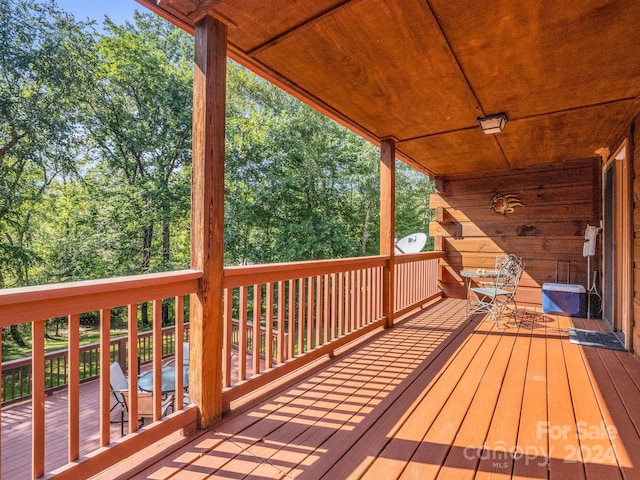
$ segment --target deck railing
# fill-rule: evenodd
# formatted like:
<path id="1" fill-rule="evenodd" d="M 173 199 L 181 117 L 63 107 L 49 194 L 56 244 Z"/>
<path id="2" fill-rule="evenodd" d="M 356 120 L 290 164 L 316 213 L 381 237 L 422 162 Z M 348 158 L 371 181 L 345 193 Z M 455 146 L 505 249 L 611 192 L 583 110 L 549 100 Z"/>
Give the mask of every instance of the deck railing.
<path id="1" fill-rule="evenodd" d="M 442 256 L 441 252 L 428 252 L 430 253 L 407 254 L 399 255 L 395 257 L 395 284 L 394 315 L 399 316 L 411 310 L 426 299 L 429 299 L 440 292 L 438 269 L 439 268 L 438 259 Z"/>
<path id="2" fill-rule="evenodd" d="M 5 405 L 30 398 L 32 389 L 32 357 L 27 357 L 8 361 L 2 363 L 2 403 Z M 69 363 L 69 349 L 62 349 L 45 354 L 45 393 L 48 394 L 67 387 Z M 93 380 L 99 377 L 100 342 L 80 346 L 79 354 L 80 358 L 79 375 L 81 383 Z M 127 371 L 127 357 L 129 336 L 110 339 L 110 362 L 119 362 L 123 369 Z M 139 366 L 150 363 L 152 359 L 152 332 L 148 331 L 138 334 L 138 350 Z M 162 359 L 173 356 L 175 349 L 175 326 L 162 327 Z M 188 335 L 188 324 L 185 324 L 185 339 Z"/>
<path id="3" fill-rule="evenodd" d="M 224 274 L 223 404 L 227 407 L 235 400 L 324 355 L 332 355 L 335 350 L 388 323 L 384 311 L 385 291 L 395 291 L 395 301 L 391 303 L 396 314 L 401 315 L 439 295 L 437 267 L 441 253 L 432 252 L 395 257 L 395 289 L 385 289 L 383 283 L 389 273 L 390 259 L 382 256 L 350 259 L 225 268 Z M 128 338 L 138 338 L 138 304 L 152 301 L 153 319 L 162 319 L 162 300 L 174 298 L 176 315 L 175 326 L 170 328 L 172 345 L 180 345 L 184 340 L 184 296 L 197 292 L 201 272 L 184 271 L 0 291 L 0 327 L 27 322 L 32 328 L 31 376 L 33 416 L 32 451 L 33 478 L 37 478 L 45 474 L 44 400 L 47 378 L 47 361 L 44 352 L 45 319 L 67 316 L 69 320 L 69 349 L 64 361 L 53 369 L 60 378 L 66 377 L 68 392 L 68 461 L 76 464 L 56 472 L 63 478 L 73 478 L 79 455 L 79 387 L 81 379 L 80 313 L 100 311 L 100 340 L 98 349 L 90 354 L 97 355 L 100 383 L 100 445 L 105 446 L 111 462 L 131 454 L 131 447 L 123 447 L 126 441 L 110 445 L 110 397 L 109 366 L 116 349 L 118 359 L 122 364 L 122 351 L 127 350 L 126 363 L 131 371 L 137 371 L 139 355 L 148 348 L 134 341 L 131 349 L 120 345 L 112 347 L 109 331 L 111 309 L 125 305 L 128 311 Z M 177 383 L 175 405 L 178 412 L 151 428 L 137 434 L 136 448 L 142 448 L 168 433 L 195 423 L 196 409 L 183 407 L 182 368 L 176 368 Z M 163 331 L 160 321 L 154 321 L 151 333 L 152 370 L 156 378 L 160 377 L 163 352 Z M 161 395 L 159 379 L 154 388 L 155 419 L 161 420 Z M 137 430 L 137 405 L 129 405 L 129 428 L 132 433 Z M 182 365 L 182 348 L 175 350 L 176 365 Z M 136 398 L 135 382 L 130 382 L 130 397 Z"/>
<path id="4" fill-rule="evenodd" d="M 32 389 L 32 357 L 27 357 L 8 361 L 2 363 L 2 404 L 7 405 L 30 398 Z M 67 387 L 69 360 L 69 349 L 62 349 L 45 354 L 45 394 L 50 394 L 56 391 Z M 98 379 L 100 374 L 99 363 L 100 342 L 80 346 L 80 383 Z M 126 373 L 127 369 L 127 357 L 129 336 L 110 339 L 110 362 L 118 362 Z M 138 334 L 138 367 L 151 363 L 153 358 L 152 341 L 152 331 L 146 331 Z M 162 327 L 162 359 L 172 358 L 175 353 L 175 326 Z M 258 349 L 261 360 L 266 354 L 267 350 L 266 346 L 267 330 L 264 326 L 260 326 Z M 237 349 L 240 340 L 239 320 L 232 319 L 232 348 Z M 253 351 L 253 324 L 248 322 L 245 337 L 248 348 Z M 275 328 L 272 332 L 272 350 L 277 348 L 279 333 Z M 184 323 L 184 339 L 188 338 L 188 323 Z"/>
<path id="5" fill-rule="evenodd" d="M 110 317 L 112 308 L 126 306 L 128 313 L 128 338 L 138 338 L 138 304 L 152 301 L 153 320 L 152 349 L 154 376 L 159 379 L 162 366 L 162 300 L 169 298 L 175 298 L 175 343 L 181 344 L 184 337 L 184 295 L 197 292 L 201 271 L 181 271 L 120 278 L 4 290 L 0 290 L 0 327 L 26 323 L 30 324 L 32 347 L 31 370 L 32 418 L 32 478 L 42 477 L 45 472 L 45 396 L 47 377 L 45 354 L 45 319 L 68 316 L 69 345 L 66 369 L 68 389 L 67 426 L 68 462 L 76 462 L 80 455 L 80 343 L 80 313 L 100 311 L 100 345 L 97 362 L 100 375 L 99 416 L 99 443 L 102 448 L 110 444 L 110 389 L 109 366 L 111 361 Z M 166 422 L 165 432 L 179 429 L 193 422 L 195 418 L 195 410 L 183 410 L 183 393 L 181 389 L 176 391 L 175 409 L 184 411 L 172 415 L 172 420 Z M 130 401 L 128 427 L 131 432 L 138 430 L 136 383 L 130 381 Z M 137 371 L 139 353 L 138 342 L 133 342 L 129 348 L 127 361 L 130 371 Z M 161 392 L 158 384 L 154 389 L 154 418 L 161 419 Z M 151 443 L 154 438 L 150 430 L 140 440 L 140 447 Z M 182 385 L 182 368 L 176 368 L 177 384 Z M 183 351 L 179 348 L 176 355 L 181 357 Z"/>
<path id="6" fill-rule="evenodd" d="M 225 388 L 223 403 L 227 409 L 232 401 L 334 350 L 383 325 L 386 319 L 383 313 L 383 271 L 390 266 L 388 257 L 373 257 L 226 268 L 224 281 L 225 293 L 225 337 L 223 341 L 223 380 Z M 443 255 L 437 251 L 396 257 L 394 313 L 401 315 L 439 294 L 438 279 L 438 259 Z M 233 339 L 229 320 L 237 317 L 239 324 L 236 362 L 232 362 L 230 345 Z M 266 352 L 259 352 L 257 344 L 251 344 L 249 334 L 256 335 L 258 327 L 266 330 Z M 276 336 L 275 331 L 283 333 Z"/>

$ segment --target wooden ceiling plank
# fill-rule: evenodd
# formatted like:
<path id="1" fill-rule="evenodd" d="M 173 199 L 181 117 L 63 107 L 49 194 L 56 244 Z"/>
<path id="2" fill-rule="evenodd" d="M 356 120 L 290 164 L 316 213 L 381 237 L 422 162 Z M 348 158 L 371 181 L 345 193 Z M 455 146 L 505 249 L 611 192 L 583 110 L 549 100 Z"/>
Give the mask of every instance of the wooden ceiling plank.
<path id="1" fill-rule="evenodd" d="M 463 8 L 448 0 L 247 0 L 162 0 L 159 7 L 154 0 L 136 0 L 187 31 L 193 32 L 193 12 L 199 8 L 238 25 L 229 30 L 229 56 L 377 145 L 384 136 L 398 138 L 397 156 L 433 176 L 509 168 L 516 169 L 592 156 L 595 149 L 617 143 L 640 108 L 640 50 L 634 47 L 640 43 L 640 3 L 636 0 L 581 0 L 525 2 L 494 0 L 488 9 L 486 2 L 470 2 Z M 475 117 L 504 110 L 510 119 L 503 133 L 490 137 L 481 134 Z"/>
<path id="2" fill-rule="evenodd" d="M 332 6 L 301 22 L 288 28 L 288 29 L 256 46 L 246 52 L 249 57 L 272 45 L 301 28 L 303 28 L 333 13 L 348 4 L 359 0 L 343 0 L 342 2 L 336 5 Z"/>
<path id="3" fill-rule="evenodd" d="M 399 2 L 385 2 L 381 0 L 370 0 L 351 3 L 334 14 L 315 22 L 256 54 L 254 58 L 272 66 L 287 78 L 297 77 L 298 84 L 310 91 L 318 92 L 326 103 L 340 105 L 343 113 L 357 123 L 374 127 L 370 129 L 378 138 L 392 136 L 401 139 L 431 131 L 462 128 L 474 125 L 479 111 L 476 103 L 447 49 L 431 14 L 418 0 Z"/>

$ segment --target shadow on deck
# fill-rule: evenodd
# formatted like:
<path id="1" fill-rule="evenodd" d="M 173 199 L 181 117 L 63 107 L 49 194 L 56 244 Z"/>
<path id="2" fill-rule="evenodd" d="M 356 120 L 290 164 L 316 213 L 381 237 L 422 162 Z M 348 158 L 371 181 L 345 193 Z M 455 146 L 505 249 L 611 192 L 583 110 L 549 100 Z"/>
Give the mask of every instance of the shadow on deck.
<path id="1" fill-rule="evenodd" d="M 495 328 L 493 322 L 465 318 L 465 301 L 448 299 L 442 301 L 378 335 L 358 349 L 337 357 L 328 366 L 259 404 L 228 415 L 210 429 L 152 451 L 148 451 L 104 472 L 97 478 L 243 478 L 262 479 L 285 478 L 317 479 L 356 478 L 414 479 L 441 478 L 640 478 L 640 470 L 631 456 L 640 450 L 640 363 L 628 353 L 569 344 L 567 327 L 601 329 L 602 321 L 544 315 L 532 309 L 520 311 L 517 322 Z"/>
<path id="2" fill-rule="evenodd" d="M 638 478 L 640 474 L 631 452 L 640 452 L 640 364 L 628 353 L 569 344 L 567 327 L 599 329 L 603 322 L 544 315 L 533 310 L 521 311 L 517 323 L 497 328 L 490 322 L 464 318 L 465 301 L 444 300 L 381 334 L 356 351 L 337 359 L 329 366 L 253 408 L 230 415 L 173 452 L 164 454 L 136 476 L 113 469 L 100 478 L 198 478 L 300 478 L 305 479 L 394 478 Z M 134 468 L 132 461 L 119 469 Z"/>

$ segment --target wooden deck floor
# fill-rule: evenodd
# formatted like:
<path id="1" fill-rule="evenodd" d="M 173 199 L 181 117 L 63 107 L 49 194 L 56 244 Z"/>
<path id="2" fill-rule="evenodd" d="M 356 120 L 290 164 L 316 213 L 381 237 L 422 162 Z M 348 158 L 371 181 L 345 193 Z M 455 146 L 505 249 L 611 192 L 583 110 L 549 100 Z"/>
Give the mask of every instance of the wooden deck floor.
<path id="1" fill-rule="evenodd" d="M 377 337 L 353 353 L 336 359 L 329 367 L 247 411 L 230 416 L 133 478 L 164 479 L 244 478 L 257 479 L 297 478 L 304 479 L 378 479 L 479 478 L 625 479 L 640 478 L 640 365 L 629 353 L 572 345 L 567 338 L 567 327 L 599 329 L 603 322 L 544 315 L 531 310 L 520 312 L 518 324 L 507 328 L 477 319 L 465 321 L 463 301 L 446 300 Z"/>

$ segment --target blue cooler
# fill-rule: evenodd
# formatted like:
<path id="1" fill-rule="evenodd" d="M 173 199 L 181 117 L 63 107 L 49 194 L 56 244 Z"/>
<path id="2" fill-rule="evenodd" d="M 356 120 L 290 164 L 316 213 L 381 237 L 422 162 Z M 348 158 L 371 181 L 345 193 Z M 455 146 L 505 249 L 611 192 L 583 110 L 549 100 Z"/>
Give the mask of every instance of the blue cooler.
<path id="1" fill-rule="evenodd" d="M 586 290 L 582 285 L 572 284 L 548 283 L 544 283 L 542 287 L 542 306 L 544 313 L 553 314 L 557 314 L 575 317 L 586 317 Z"/>

